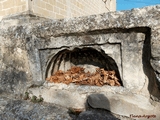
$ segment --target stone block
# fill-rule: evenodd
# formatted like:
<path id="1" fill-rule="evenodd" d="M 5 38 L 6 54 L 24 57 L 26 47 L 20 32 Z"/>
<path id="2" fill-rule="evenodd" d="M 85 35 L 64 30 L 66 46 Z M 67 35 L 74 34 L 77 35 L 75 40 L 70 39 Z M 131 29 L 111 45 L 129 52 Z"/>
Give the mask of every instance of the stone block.
<path id="1" fill-rule="evenodd" d="M 17 6 L 26 5 L 26 1 L 24 0 L 15 0 L 15 5 Z"/>
<path id="2" fill-rule="evenodd" d="M 60 9 L 59 8 L 55 6 L 54 8 L 54 12 L 57 14 L 61 13 L 60 12 Z"/>
<path id="3" fill-rule="evenodd" d="M 27 6 L 26 5 L 22 5 L 22 11 L 26 11 L 27 10 Z"/>
<path id="4" fill-rule="evenodd" d="M 5 15 L 5 11 L 3 10 L 4 11 L 0 11 L 0 16 L 1 16 Z"/>
<path id="5" fill-rule="evenodd" d="M 56 4 L 56 0 L 49 0 L 49 3 L 53 6 L 57 5 Z"/>
<path id="6" fill-rule="evenodd" d="M 56 14 L 56 18 L 59 19 L 61 19 L 65 16 L 58 14 Z"/>
<path id="7" fill-rule="evenodd" d="M 3 5 L 3 9 L 7 9 L 12 7 L 16 5 L 15 4 L 14 1 L 10 1 L 8 0 L 2 3 Z"/>
<path id="8" fill-rule="evenodd" d="M 60 9 L 60 14 L 64 16 L 68 15 L 66 14 L 68 13 L 64 10 Z"/>
<path id="9" fill-rule="evenodd" d="M 0 3 L 0 8 L 1 12 L 3 8 L 2 6 L 2 3 Z"/>
<path id="10" fill-rule="evenodd" d="M 39 7 L 43 8 L 42 9 L 46 8 L 46 3 L 44 1 L 40 1 L 40 3 Z"/>
<path id="11" fill-rule="evenodd" d="M 46 4 L 46 9 L 50 11 L 53 11 L 53 6 L 47 3 Z"/>
<path id="12" fill-rule="evenodd" d="M 56 6 L 57 6 L 62 9 L 64 9 L 64 4 L 59 2 L 56 2 Z"/>
<path id="13" fill-rule="evenodd" d="M 45 0 L 43 1 L 48 3 L 49 1 L 50 0 Z"/>

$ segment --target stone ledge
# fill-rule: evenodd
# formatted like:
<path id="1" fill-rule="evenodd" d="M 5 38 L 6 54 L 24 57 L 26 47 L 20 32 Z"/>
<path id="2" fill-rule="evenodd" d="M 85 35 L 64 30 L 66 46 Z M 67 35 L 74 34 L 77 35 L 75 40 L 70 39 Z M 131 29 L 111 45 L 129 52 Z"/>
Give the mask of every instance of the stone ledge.
<path id="1" fill-rule="evenodd" d="M 64 84 L 56 84 L 52 83 L 46 84 L 45 82 L 44 86 L 43 86 L 36 88 L 30 88 L 29 91 L 32 91 L 33 94 L 37 96 L 42 95 L 42 98 L 43 96 L 45 102 L 54 103 L 69 108 L 69 107 L 74 108 L 85 109 L 86 101 L 88 98 L 88 96 L 92 96 L 92 94 L 96 94 L 100 101 L 96 101 L 93 97 L 92 102 L 97 105 L 95 105 L 95 108 L 99 108 L 108 110 L 112 112 L 113 113 L 118 114 L 122 116 L 126 116 L 130 117 L 130 114 L 139 115 L 144 115 L 142 114 L 150 115 L 151 113 L 155 115 L 160 118 L 159 114 L 160 110 L 157 106 L 159 107 L 160 103 L 155 103 L 157 104 L 153 106 L 150 102 L 149 98 L 139 94 L 133 93 L 132 94 L 129 90 L 122 87 L 115 87 L 105 86 L 101 87 L 91 86 L 79 86 L 72 84 L 68 85 Z M 99 96 L 102 94 L 104 95 L 106 99 L 104 100 Z"/>

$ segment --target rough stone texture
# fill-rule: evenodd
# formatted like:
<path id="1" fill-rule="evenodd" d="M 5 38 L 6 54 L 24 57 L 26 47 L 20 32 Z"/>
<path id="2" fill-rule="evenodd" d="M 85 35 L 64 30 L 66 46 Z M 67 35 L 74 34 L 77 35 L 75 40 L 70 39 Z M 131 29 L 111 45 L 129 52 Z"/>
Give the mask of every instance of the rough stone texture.
<path id="1" fill-rule="evenodd" d="M 106 109 L 109 110 L 110 109 L 110 105 L 108 99 L 102 94 L 93 94 L 89 95 L 89 96 L 87 100 L 88 103 L 91 107 L 96 108 Z"/>
<path id="2" fill-rule="evenodd" d="M 134 120 L 131 118 L 123 116 L 120 116 L 113 114 L 108 111 L 101 109 L 97 109 L 89 108 L 87 111 L 81 112 L 78 116 L 76 120 Z"/>
<path id="3" fill-rule="evenodd" d="M 160 103 L 154 101 L 150 102 L 149 98 L 140 94 L 130 93 L 132 92 L 122 87 L 118 87 L 104 86 L 100 88 L 101 87 L 91 86 L 93 87 L 87 86 L 77 86 L 73 85 L 73 84 L 69 86 L 64 84 L 55 84 L 51 83 L 39 88 L 34 88 L 30 89 L 34 95 L 39 96 L 37 95 L 42 95 L 45 99 L 46 102 L 60 104 L 60 105 L 73 108 L 84 109 L 86 101 L 94 108 L 98 108 L 108 110 L 116 114 L 124 116 L 130 116 L 130 114 L 141 115 L 145 114 L 147 115 L 151 115 L 151 113 L 157 116 L 157 118 L 160 118 L 159 113 L 159 107 Z M 85 99 L 89 98 L 88 99 L 88 100 Z M 92 93 L 97 93 L 95 94 Z"/>
<path id="4" fill-rule="evenodd" d="M 68 113 L 68 109 L 61 107 L 57 105 L 45 103 L 41 104 L 36 103 L 32 103 L 28 101 L 16 100 L 9 100 L 9 98 L 7 102 L 8 103 L 4 105 L 3 111 L 0 111 L 0 120 L 72 120 Z M 3 98 L 3 101 L 6 100 L 8 99 L 5 98 Z M 1 97 L 0 102 L 2 99 Z"/>
<path id="5" fill-rule="evenodd" d="M 84 62 L 86 62 L 86 64 L 94 65 L 96 67 L 107 68 L 108 65 L 112 70 L 115 70 L 118 74 L 119 75 L 120 74 L 124 87 L 131 89 L 134 91 L 141 90 L 143 87 L 147 78 L 144 76 L 146 76 L 144 72 L 143 71 L 143 63 L 147 62 L 149 61 L 145 60 L 149 58 L 142 59 L 143 49 L 143 42 L 145 41 L 145 37 L 147 38 L 144 33 L 134 33 L 135 31 L 131 31 L 132 33 L 124 32 L 126 33 L 113 33 L 103 34 L 99 33 L 98 35 L 83 35 L 75 36 L 77 35 L 71 36 L 51 37 L 51 41 L 50 44 L 46 45 L 47 44 L 41 44 L 37 45 L 38 49 L 40 49 L 40 60 L 36 60 L 37 55 L 30 57 L 34 57 L 36 63 L 38 63 L 31 67 L 33 67 L 32 72 L 37 71 L 37 73 L 42 72 L 44 80 L 47 77 L 45 76 L 50 77 L 53 72 L 57 71 L 57 69 L 64 70 L 69 69 L 71 65 L 81 65 L 81 64 L 85 66 Z M 81 59 L 81 57 L 78 53 L 73 56 L 69 57 L 62 52 L 58 57 L 55 54 L 67 49 L 67 50 L 74 50 L 75 47 L 80 46 L 81 49 L 84 45 L 90 51 L 89 47 L 90 48 L 94 48 L 95 49 L 102 54 L 104 54 L 108 57 L 103 58 L 96 55 L 95 51 L 89 56 L 90 55 L 83 56 Z M 35 70 L 36 66 L 35 65 L 38 65 L 39 63 L 39 67 L 42 63 L 42 69 L 40 68 Z M 34 79 L 38 78 L 40 77 L 35 75 L 37 74 L 34 74 Z M 93 61 L 95 61 L 99 64 L 95 65 L 95 63 L 92 64 Z M 110 61 L 106 64 L 105 61 Z M 148 65 L 147 67 L 144 69 L 148 69 Z M 102 51 L 103 49 L 104 53 L 100 51 Z M 148 52 L 147 49 L 146 52 Z M 41 63 L 38 62 L 41 61 Z M 141 78 L 141 80 L 138 79 Z M 91 59 L 89 60 L 86 59 Z M 105 64 L 106 66 L 103 65 Z M 44 74 L 46 73 L 47 75 Z"/>
<path id="6" fill-rule="evenodd" d="M 128 95 L 124 96 L 119 94 L 118 95 L 110 94 L 100 94 L 96 93 L 98 94 L 93 94 L 89 95 L 87 100 L 89 105 L 94 108 L 106 109 L 107 110 L 112 111 L 112 112 L 117 114 L 120 115 L 128 116 L 129 118 L 128 111 L 133 114 L 136 115 L 141 115 L 145 114 L 147 115 L 156 114 L 157 116 L 158 117 L 154 119 L 156 119 L 160 117 L 159 114 L 158 116 L 159 111 L 157 111 L 158 107 L 159 104 L 155 104 L 154 107 L 144 96 L 138 95 Z M 147 119 L 145 118 L 140 118 L 143 119 Z"/>
<path id="7" fill-rule="evenodd" d="M 160 95 L 159 89 L 160 85 L 160 39 L 160 6 L 153 6 L 140 9 L 134 9 L 130 11 L 122 11 L 106 13 L 103 14 L 77 18 L 54 21 L 50 20 L 44 20 L 44 18 L 37 18 L 33 17 L 33 21 L 35 20 L 39 21 L 34 23 L 27 22 L 23 23 L 27 17 L 32 18 L 31 16 L 19 16 L 21 19 L 13 25 L 11 24 L 12 20 L 16 21 L 15 18 L 11 18 L 1 21 L 0 26 L 0 94 L 21 96 L 26 91 L 32 91 L 32 94 L 37 96 L 41 94 L 45 102 L 55 103 L 66 107 L 81 108 L 85 108 L 85 103 L 88 96 L 94 93 L 103 94 L 109 101 L 109 107 L 105 106 L 102 108 L 123 116 L 130 116 L 130 114 L 140 115 L 144 114 L 148 115 L 153 114 L 157 115 L 155 119 L 160 119 L 159 113 L 160 113 L 159 103 Z M 81 86 L 50 83 L 45 82 L 45 77 L 52 73 L 47 72 L 51 65 L 52 65 L 55 58 L 54 56 L 58 54 L 63 50 L 72 50 L 75 48 L 83 49 L 85 45 L 86 48 L 93 48 L 102 54 L 108 56 L 114 60 L 110 61 L 112 68 L 120 72 L 119 74 L 124 87 L 115 87 L 105 86 L 101 87 L 89 86 Z M 64 56 L 57 60 L 60 67 L 64 62 L 64 65 L 73 64 L 73 62 L 63 60 Z M 2 101 L 1 110 L 9 112 L 10 106 L 14 105 L 8 102 L 8 111 L 4 107 L 5 102 Z M 92 101 L 97 101 L 97 99 L 91 97 Z M 101 103 L 99 103 L 97 108 L 101 108 Z M 23 100 L 20 104 L 26 104 Z M 1 113 L 2 116 L 6 114 Z M 98 60 L 96 58 L 92 60 Z M 14 116 L 11 111 L 12 116 Z"/>
<path id="8" fill-rule="evenodd" d="M 90 120 L 94 120 L 92 119 L 97 120 L 120 120 L 118 119 L 117 119 L 111 115 L 109 114 L 104 114 L 104 115 L 97 112 L 87 111 L 86 112 L 82 112 L 78 117 L 77 120 L 87 120 L 85 119 Z"/>

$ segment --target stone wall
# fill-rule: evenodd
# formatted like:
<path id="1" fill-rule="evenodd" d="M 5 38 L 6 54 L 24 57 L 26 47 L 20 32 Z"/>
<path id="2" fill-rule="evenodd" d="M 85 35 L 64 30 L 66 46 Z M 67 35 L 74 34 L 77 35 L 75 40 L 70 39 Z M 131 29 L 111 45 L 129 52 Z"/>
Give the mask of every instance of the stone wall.
<path id="1" fill-rule="evenodd" d="M 1 20 L 3 16 L 5 16 L 15 14 L 21 12 L 27 11 L 28 10 L 27 6 L 28 7 L 27 3 L 29 3 L 25 0 L 1 0 L 0 3 L 0 18 Z"/>
<path id="2" fill-rule="evenodd" d="M 80 0 L 13 0 L 3 0 L 1 1 L 0 2 L 0 18 L 2 18 L 4 16 L 28 11 L 33 13 L 39 16 L 45 17 L 53 19 L 69 18 L 74 17 L 85 16 L 93 14 L 97 14 L 106 12 L 111 11 L 115 11 L 116 9 L 116 0 L 111 0 L 113 1 L 107 0 L 106 4 L 101 0 L 92 0 L 92 2 L 87 0 L 88 1 L 83 0 L 79 1 Z"/>
<path id="3" fill-rule="evenodd" d="M 59 20 L 51 20 L 38 17 L 28 14 L 16 16 L 5 19 L 0 23 L 0 66 L 0 94 L 5 97 L 2 101 L 0 115 L 3 119 L 3 116 L 10 117 L 4 112 L 9 112 L 14 116 L 14 110 L 10 112 L 8 109 L 23 110 L 23 112 L 17 112 L 15 117 L 25 118 L 22 114 L 26 112 L 26 108 L 27 104 L 32 105 L 29 103 L 25 103 L 22 97 L 27 90 L 32 97 L 41 95 L 44 99 L 44 102 L 58 104 L 67 108 L 75 108 L 79 110 L 88 110 L 86 104 L 88 104 L 95 109 L 103 109 L 108 110 L 113 113 L 120 116 L 124 116 L 127 118 L 134 119 L 134 115 L 140 115 L 143 117 L 137 119 L 146 119 L 145 115 L 154 116 L 155 120 L 160 119 L 160 91 L 159 87 L 160 69 L 160 55 L 159 38 L 160 33 L 159 29 L 160 23 L 160 6 L 151 6 L 143 8 L 126 11 L 112 12 L 76 18 Z M 45 80 L 46 76 L 45 75 L 50 65 L 52 69 L 52 61 L 57 60 L 57 66 L 64 65 L 69 61 L 63 61 L 64 57 L 56 58 L 55 55 L 64 50 L 69 50 L 71 51 L 77 48 L 81 49 L 85 47 L 94 49 L 113 59 L 110 63 L 115 66 L 112 68 L 118 68 L 123 86 L 110 86 L 106 85 L 101 87 L 95 86 L 89 86 L 70 84 L 68 85 L 60 83 L 50 83 Z M 30 109 L 30 106 L 27 110 L 32 111 L 31 115 L 35 114 L 36 108 L 40 108 L 36 103 L 34 108 Z M 12 25 L 11 23 L 18 17 L 17 24 Z M 5 102 L 6 97 L 11 100 L 16 99 L 15 101 L 9 101 Z M 25 105 L 23 109 L 18 104 L 18 102 Z M 36 114 L 41 114 L 39 110 Z M 17 103 L 14 107 L 13 102 Z M 97 60 L 96 56 L 93 60 Z"/>
<path id="4" fill-rule="evenodd" d="M 41 16 L 43 16 L 49 18 L 58 19 L 63 18 L 67 18 L 83 16 L 94 14 L 97 14 L 109 11 L 109 10 L 113 11 L 117 10 L 115 8 L 115 4 L 107 3 L 106 3 L 109 8 L 107 9 L 104 2 L 100 0 L 95 0 L 89 1 L 81 0 L 83 1 L 75 0 L 45 0 L 39 1 L 40 0 L 35 0 L 29 3 L 33 7 L 30 9 L 34 11 L 33 12 Z M 112 6 L 108 5 L 111 4 Z"/>

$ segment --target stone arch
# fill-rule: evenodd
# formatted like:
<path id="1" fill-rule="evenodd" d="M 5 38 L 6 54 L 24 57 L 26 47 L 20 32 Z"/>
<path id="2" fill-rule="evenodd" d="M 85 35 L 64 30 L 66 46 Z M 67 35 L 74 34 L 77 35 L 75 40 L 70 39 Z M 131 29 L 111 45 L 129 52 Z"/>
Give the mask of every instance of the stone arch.
<path id="1" fill-rule="evenodd" d="M 93 48 L 89 47 L 85 47 L 83 48 L 75 48 L 72 50 L 65 49 L 58 52 L 57 54 L 53 55 L 49 62 L 48 62 L 45 75 L 45 78 L 47 78 L 54 74 L 55 72 L 59 70 L 66 71 L 72 67 L 73 66 L 80 66 L 85 68 L 86 72 L 88 71 L 91 72 L 95 72 L 96 69 L 94 68 L 103 68 L 108 71 L 113 70 L 115 70 L 116 74 L 116 75 L 120 81 L 122 86 L 122 83 L 120 75 L 117 64 L 116 63 L 114 59 L 106 54 L 105 53 L 103 50 L 97 50 Z"/>

